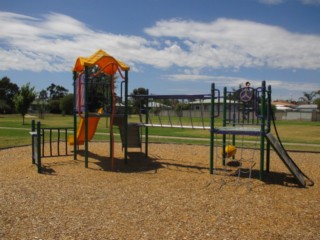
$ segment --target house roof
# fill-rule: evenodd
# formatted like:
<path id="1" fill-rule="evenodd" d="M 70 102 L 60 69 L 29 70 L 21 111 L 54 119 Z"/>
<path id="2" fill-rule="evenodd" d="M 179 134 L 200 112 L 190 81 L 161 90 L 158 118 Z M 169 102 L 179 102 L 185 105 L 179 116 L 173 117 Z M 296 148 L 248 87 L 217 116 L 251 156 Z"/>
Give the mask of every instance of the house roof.
<path id="1" fill-rule="evenodd" d="M 289 107 L 295 107 L 296 105 L 296 104 L 285 101 L 273 101 L 272 104 L 276 106 Z"/>

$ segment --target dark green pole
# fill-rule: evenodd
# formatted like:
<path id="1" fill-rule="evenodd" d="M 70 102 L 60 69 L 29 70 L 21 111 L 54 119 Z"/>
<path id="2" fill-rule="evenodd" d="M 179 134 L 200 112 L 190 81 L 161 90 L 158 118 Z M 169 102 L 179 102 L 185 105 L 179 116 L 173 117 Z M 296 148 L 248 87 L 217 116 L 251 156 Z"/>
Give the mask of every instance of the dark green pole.
<path id="1" fill-rule="evenodd" d="M 128 163 L 128 70 L 126 70 L 125 73 L 125 124 L 124 128 L 125 144 L 125 163 Z"/>
<path id="2" fill-rule="evenodd" d="M 77 110 L 76 105 L 77 107 L 77 94 L 80 94 L 79 92 L 77 93 L 77 82 L 76 84 L 77 78 L 77 72 L 73 71 L 73 84 L 74 98 L 73 123 L 73 128 L 74 146 L 73 145 L 74 153 L 74 160 L 78 159 L 77 158 L 77 111 L 79 111 L 80 111 L 80 106 L 78 106 L 78 110 Z M 78 85 L 81 84 L 79 80 Z M 78 88 L 80 87 L 79 85 Z M 79 95 L 78 98 L 80 97 Z"/>
<path id="3" fill-rule="evenodd" d="M 42 172 L 41 165 L 41 124 L 39 121 L 37 124 L 37 167 L 38 173 L 41 173 Z"/>
<path id="4" fill-rule="evenodd" d="M 266 84 L 264 80 L 262 83 L 262 87 L 261 106 L 261 121 L 260 140 L 260 169 L 259 176 L 260 180 L 263 180 L 264 164 L 264 154 L 265 136 L 265 125 L 266 107 Z"/>
<path id="5" fill-rule="evenodd" d="M 148 137 L 149 135 L 148 130 L 148 126 L 146 126 L 145 129 L 145 157 L 148 157 L 148 146 L 149 142 Z M 146 124 L 148 124 L 149 114 L 149 101 L 147 97 L 146 99 L 146 108 L 145 112 L 146 116 L 145 120 Z M 146 93 L 148 95 L 149 95 L 149 91 L 147 88 Z M 140 103 L 141 105 L 141 102 Z M 141 109 L 140 110 L 141 112 Z"/>
<path id="6" fill-rule="evenodd" d="M 214 128 L 214 121 L 215 99 L 215 85 L 216 84 L 212 83 L 211 88 L 211 99 L 210 120 L 210 174 L 213 174 L 214 164 Z"/>
<path id="7" fill-rule="evenodd" d="M 270 118 L 272 113 L 271 102 L 272 102 L 271 95 L 271 87 L 269 84 L 268 88 L 267 103 L 267 107 L 270 109 L 267 109 L 268 114 L 267 115 L 267 128 L 266 132 L 269 133 L 271 130 L 271 120 Z M 271 146 L 269 141 L 267 141 L 266 150 L 266 172 L 269 173 L 270 171 L 270 152 Z"/>
<path id="8" fill-rule="evenodd" d="M 233 115 L 232 116 L 232 126 L 235 127 L 236 125 L 236 117 L 235 113 L 236 114 L 235 110 L 233 111 L 231 111 Z M 236 146 L 236 136 L 234 133 L 232 136 L 232 145 L 235 146 Z M 230 103 L 229 101 L 230 106 L 232 106 L 232 101 L 230 97 L 229 99 Z M 235 153 L 232 157 L 233 160 L 235 160 Z M 235 105 L 235 99 L 233 100 L 234 102 L 234 107 Z M 240 90 L 239 91 L 240 93 Z"/>
<path id="9" fill-rule="evenodd" d="M 113 147 L 114 142 L 113 141 L 113 123 L 114 119 L 112 119 L 113 113 L 113 97 L 112 93 L 114 89 L 111 88 L 114 87 L 114 75 L 111 76 L 110 85 L 110 109 L 109 126 L 109 149 L 111 164 L 113 167 L 113 163 L 114 159 L 111 157 L 114 156 L 113 153 L 114 148 Z M 112 170 L 114 170 L 113 168 Z M 125 141 L 124 142 L 125 144 Z"/>
<path id="10" fill-rule="evenodd" d="M 85 150 L 85 168 L 88 168 L 88 114 L 88 89 L 89 75 L 89 71 L 87 66 L 85 66 L 85 82 L 84 87 L 85 87 L 84 91 L 85 105 L 85 130 Z"/>
<path id="11" fill-rule="evenodd" d="M 35 156 L 34 152 L 35 150 L 34 146 L 35 142 L 34 140 L 35 124 L 35 120 L 32 120 L 31 128 L 31 132 L 32 146 L 32 164 L 35 164 Z"/>
<path id="12" fill-rule="evenodd" d="M 224 87 L 223 100 L 223 127 L 227 126 L 226 125 L 226 112 L 227 108 L 226 110 L 227 104 L 226 100 L 227 94 L 227 89 L 228 88 Z M 223 134 L 222 145 L 222 164 L 225 165 L 226 157 L 225 149 L 226 145 L 226 134 Z"/>

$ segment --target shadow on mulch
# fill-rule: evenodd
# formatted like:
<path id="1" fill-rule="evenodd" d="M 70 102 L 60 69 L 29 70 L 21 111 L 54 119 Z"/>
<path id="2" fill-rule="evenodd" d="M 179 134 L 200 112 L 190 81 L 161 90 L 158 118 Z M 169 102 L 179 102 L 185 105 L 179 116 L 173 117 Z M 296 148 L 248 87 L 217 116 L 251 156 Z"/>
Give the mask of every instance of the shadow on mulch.
<path id="1" fill-rule="evenodd" d="M 204 167 L 193 165 L 186 163 L 176 163 L 172 160 L 166 161 L 161 160 L 155 157 L 145 157 L 144 152 L 128 152 L 128 160 L 126 164 L 123 158 L 114 158 L 114 168 L 111 160 L 109 156 L 96 154 L 89 151 L 88 157 L 97 161 L 90 161 L 90 164 L 94 164 L 104 171 L 113 171 L 126 173 L 145 172 L 151 172 L 156 173 L 159 168 L 168 168 L 169 170 L 173 170 L 187 172 L 192 172 L 196 171 L 202 173 L 209 171 L 209 167 Z M 301 188 L 301 186 L 293 176 L 286 173 L 272 172 L 266 173 L 265 171 L 263 182 L 267 184 L 272 184 L 295 188 Z M 50 168 L 55 165 L 74 164 L 79 160 L 71 160 L 73 161 L 68 161 L 56 163 L 51 163 L 47 164 L 42 167 L 42 173 L 48 175 L 56 175 L 55 169 Z M 239 169 L 239 164 L 235 161 L 227 164 L 232 169 L 215 169 L 215 171 L 221 171 L 232 177 L 239 177 L 237 169 Z M 251 173 L 251 178 L 259 180 L 259 170 L 253 169 Z M 246 168 L 245 171 L 240 174 L 240 178 L 247 178 L 250 176 Z M 79 150 L 78 154 L 84 157 L 84 151 Z M 90 168 L 94 170 L 98 168 Z"/>
<path id="2" fill-rule="evenodd" d="M 41 169 L 41 173 L 45 175 L 56 175 L 56 171 L 50 167 L 48 166 L 43 165 Z"/>
<path id="3" fill-rule="evenodd" d="M 302 187 L 295 178 L 291 175 L 286 173 L 280 172 L 272 172 L 266 173 L 265 171 L 264 176 L 264 177 L 262 181 L 267 184 L 274 185 L 278 185 L 295 188 L 300 188 Z M 254 179 L 260 179 L 259 172 L 259 170 L 254 170 L 256 169 L 252 170 L 252 175 L 250 176 Z M 247 178 L 248 176 L 247 174 L 243 174 L 239 177 L 243 178 Z"/>
<path id="4" fill-rule="evenodd" d="M 156 161 L 158 159 L 150 157 L 145 157 L 145 154 L 141 152 L 128 152 L 128 159 L 126 164 L 125 160 L 121 158 L 114 158 L 114 167 L 111 165 L 113 165 L 110 157 L 103 155 L 103 156 L 90 152 L 89 151 L 88 156 L 88 157 L 98 161 L 93 163 L 100 167 L 103 171 L 114 171 L 127 173 L 142 172 L 154 171 L 156 173 L 158 169 L 163 167 L 161 163 Z M 84 156 L 84 151 L 79 151 L 78 154 Z"/>
<path id="5" fill-rule="evenodd" d="M 264 172 L 263 180 L 262 181 L 267 184 L 274 185 L 278 185 L 295 188 L 300 188 L 302 187 L 296 179 L 290 174 L 285 173 L 281 172 Z M 245 168 L 240 168 L 239 169 L 240 165 L 238 161 L 231 161 L 233 162 L 228 162 L 226 165 L 230 167 L 225 169 L 221 168 L 215 169 L 217 171 L 224 172 L 224 176 L 225 175 L 232 177 L 249 178 L 249 173 L 250 173 L 249 169 Z M 252 179 L 256 179 L 260 181 L 260 174 L 259 170 L 255 169 L 252 169 L 251 173 L 251 177 Z M 240 174 L 239 174 L 238 170 L 241 170 Z"/>
<path id="6" fill-rule="evenodd" d="M 166 159 L 169 161 L 159 161 L 159 165 L 160 164 L 170 170 L 178 171 L 183 172 L 202 173 L 208 173 L 209 175 L 209 168 L 207 167 L 199 166 L 191 164 L 185 163 L 175 163 L 173 159 Z"/>

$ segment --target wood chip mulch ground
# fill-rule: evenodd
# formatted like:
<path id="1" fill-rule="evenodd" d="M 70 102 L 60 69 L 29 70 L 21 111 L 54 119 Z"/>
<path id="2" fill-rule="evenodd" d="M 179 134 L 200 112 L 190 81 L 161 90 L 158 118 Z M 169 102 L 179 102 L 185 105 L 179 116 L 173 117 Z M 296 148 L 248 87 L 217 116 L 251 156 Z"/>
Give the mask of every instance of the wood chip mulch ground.
<path id="1" fill-rule="evenodd" d="M 83 150 L 79 153 L 78 160 L 73 160 L 73 156 L 43 158 L 44 174 L 38 174 L 35 166 L 31 164 L 31 146 L 0 150 L 0 239 L 217 239 L 320 239 L 320 154 L 312 153 L 289 153 L 296 163 L 315 183 L 313 187 L 301 188 L 293 180 L 287 169 L 273 151 L 271 155 L 271 172 L 265 177 L 265 181 L 259 181 L 259 153 L 248 150 L 241 151 L 241 156 L 248 159 L 254 156 L 255 165 L 250 179 L 247 174 L 237 175 L 238 164 L 229 164 L 223 167 L 218 158 L 215 162 L 216 170 L 213 176 L 209 174 L 209 146 L 165 144 L 149 144 L 149 158 L 145 159 L 139 149 L 129 154 L 129 163 L 124 165 L 122 148 L 117 144 L 115 149 L 116 163 L 116 170 L 112 172 L 109 157 L 109 143 L 90 143 L 89 168 L 84 167 Z"/>

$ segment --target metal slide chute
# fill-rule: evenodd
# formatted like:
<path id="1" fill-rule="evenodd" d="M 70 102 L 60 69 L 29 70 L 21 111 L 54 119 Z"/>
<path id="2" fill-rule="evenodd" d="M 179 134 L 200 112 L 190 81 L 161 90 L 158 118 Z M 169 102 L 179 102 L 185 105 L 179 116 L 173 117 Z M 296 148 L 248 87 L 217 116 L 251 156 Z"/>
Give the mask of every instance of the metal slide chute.
<path id="1" fill-rule="evenodd" d="M 304 187 L 307 185 L 306 179 L 311 183 L 307 184 L 310 186 L 314 185 L 314 182 L 304 174 L 292 159 L 282 145 L 271 133 L 267 133 L 266 136 L 267 139 L 270 143 L 273 148 L 280 158 L 284 163 L 288 169 L 293 175 L 300 185 Z"/>

